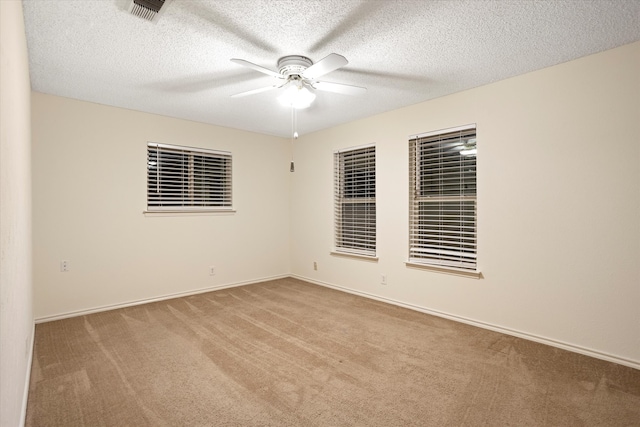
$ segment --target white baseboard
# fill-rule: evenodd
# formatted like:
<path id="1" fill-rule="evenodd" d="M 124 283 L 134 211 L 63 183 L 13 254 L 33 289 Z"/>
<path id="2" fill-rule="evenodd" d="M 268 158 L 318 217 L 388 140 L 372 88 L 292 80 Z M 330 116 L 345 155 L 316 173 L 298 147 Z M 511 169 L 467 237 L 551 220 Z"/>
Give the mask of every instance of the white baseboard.
<path id="1" fill-rule="evenodd" d="M 80 310 L 39 317 L 35 319 L 35 323 L 37 324 L 95 313 L 117 309 L 144 304 L 193 295 L 219 290 L 247 285 L 262 282 L 290 277 L 289 273 L 281 275 L 260 278 L 247 281 L 237 282 L 204 288 L 193 290 L 163 295 L 161 296 L 107 305 Z"/>
<path id="2" fill-rule="evenodd" d="M 311 283 L 402 307 L 459 322 L 521 338 L 592 357 L 608 361 L 640 370 L 640 362 L 572 344 L 500 326 L 439 311 L 352 289 L 294 274 L 286 274 L 261 278 L 248 281 L 238 282 L 160 296 L 156 297 L 103 306 L 87 309 L 36 318 L 35 323 L 41 323 L 127 307 L 198 294 L 272 280 L 290 277 Z M 26 415 L 26 400 L 25 398 L 24 407 Z M 33 352 L 33 343 L 31 353 Z"/>
<path id="3" fill-rule="evenodd" d="M 640 370 L 640 361 L 633 360 L 590 349 L 572 344 L 548 338 L 487 323 L 427 308 L 412 304 L 406 303 L 388 298 L 355 290 L 302 276 L 292 274 L 291 277 L 329 288 L 372 299 L 417 311 L 478 327 L 548 345 L 554 347 L 596 358 L 626 366 Z"/>
<path id="4" fill-rule="evenodd" d="M 25 377 L 25 382 L 22 402 L 20 422 L 19 425 L 20 427 L 24 427 L 26 420 L 26 414 L 27 408 L 28 398 L 30 387 L 30 380 L 32 368 L 34 350 L 35 334 L 35 322 L 34 324 L 31 333 L 30 345 L 29 348 L 27 364 L 27 371 Z"/>

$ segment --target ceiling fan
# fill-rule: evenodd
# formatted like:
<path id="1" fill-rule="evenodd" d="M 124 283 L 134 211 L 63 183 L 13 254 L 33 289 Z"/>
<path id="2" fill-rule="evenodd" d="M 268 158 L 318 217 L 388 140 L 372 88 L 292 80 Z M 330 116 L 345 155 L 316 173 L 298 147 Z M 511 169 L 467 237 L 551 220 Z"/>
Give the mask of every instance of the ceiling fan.
<path id="1" fill-rule="evenodd" d="M 340 55 L 332 53 L 315 63 L 307 57 L 299 55 L 290 55 L 280 58 L 277 63 L 278 72 L 272 70 L 241 59 L 230 59 L 236 64 L 247 67 L 273 77 L 277 80 L 273 85 L 247 91 L 233 95 L 231 97 L 241 97 L 255 94 L 275 89 L 286 88 L 285 92 L 278 99 L 284 105 L 299 109 L 308 107 L 316 96 L 310 89 L 350 95 L 357 95 L 365 92 L 367 88 L 338 83 L 319 81 L 318 78 L 348 64 L 347 59 Z"/>

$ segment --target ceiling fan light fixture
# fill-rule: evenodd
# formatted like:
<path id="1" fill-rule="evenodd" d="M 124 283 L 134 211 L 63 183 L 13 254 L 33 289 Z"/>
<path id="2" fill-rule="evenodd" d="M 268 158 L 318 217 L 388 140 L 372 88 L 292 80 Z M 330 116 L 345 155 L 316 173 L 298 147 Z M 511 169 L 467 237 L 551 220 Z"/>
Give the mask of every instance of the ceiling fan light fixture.
<path id="1" fill-rule="evenodd" d="M 475 156 L 477 153 L 476 142 L 476 138 L 472 138 L 468 140 L 460 147 L 460 154 L 463 156 Z"/>
<path id="2" fill-rule="evenodd" d="M 282 95 L 277 98 L 280 104 L 286 107 L 298 109 L 303 109 L 308 108 L 315 99 L 316 95 L 304 86 L 292 85 L 286 89 Z"/>

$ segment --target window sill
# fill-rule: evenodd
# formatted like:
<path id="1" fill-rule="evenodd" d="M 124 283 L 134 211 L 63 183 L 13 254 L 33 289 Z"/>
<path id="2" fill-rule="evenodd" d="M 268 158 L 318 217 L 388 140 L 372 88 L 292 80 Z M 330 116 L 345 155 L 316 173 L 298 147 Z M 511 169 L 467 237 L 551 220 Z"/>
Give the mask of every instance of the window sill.
<path id="1" fill-rule="evenodd" d="M 479 279 L 483 278 L 482 272 L 478 271 L 473 271 L 449 267 L 416 263 L 407 261 L 405 264 L 408 268 L 412 268 L 431 271 L 446 274 L 454 275 L 464 277 Z"/>
<path id="2" fill-rule="evenodd" d="M 375 262 L 379 261 L 377 256 L 366 255 L 354 253 L 346 252 L 342 252 L 333 250 L 329 253 L 333 256 L 336 256 L 349 258 L 353 258 L 362 260 L 366 261 Z"/>
<path id="3" fill-rule="evenodd" d="M 232 215 L 236 213 L 236 210 L 230 209 L 232 210 L 172 210 L 150 211 L 146 210 L 142 212 L 144 216 L 155 217 L 167 217 L 190 216 L 199 216 L 222 215 Z"/>

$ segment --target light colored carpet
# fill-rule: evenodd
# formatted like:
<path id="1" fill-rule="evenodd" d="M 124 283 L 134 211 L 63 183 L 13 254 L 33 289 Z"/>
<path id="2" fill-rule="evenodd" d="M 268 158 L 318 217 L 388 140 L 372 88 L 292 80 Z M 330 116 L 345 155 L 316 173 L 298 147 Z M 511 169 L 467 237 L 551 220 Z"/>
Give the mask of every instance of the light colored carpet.
<path id="1" fill-rule="evenodd" d="M 293 279 L 284 279 L 52 322 L 37 325 L 34 357 L 26 426 L 463 426 L 640 426 L 640 374 L 638 370 L 336 291 Z"/>

